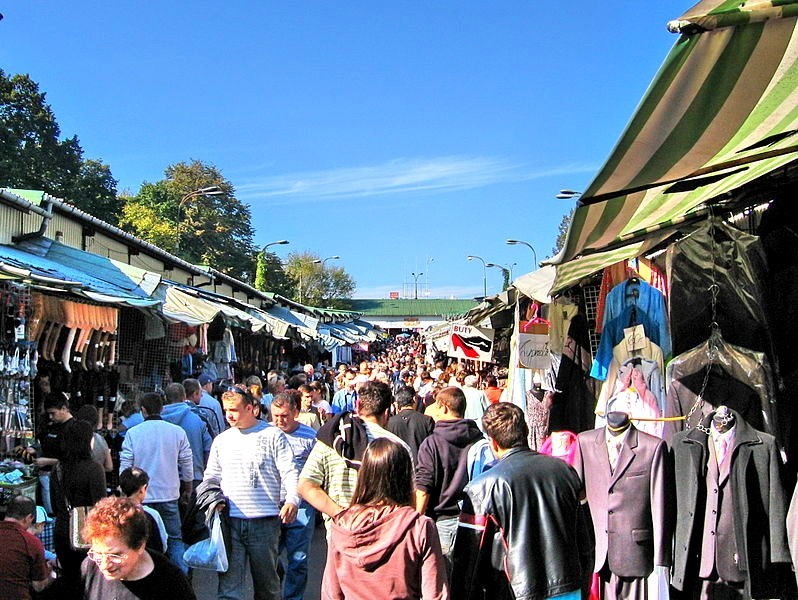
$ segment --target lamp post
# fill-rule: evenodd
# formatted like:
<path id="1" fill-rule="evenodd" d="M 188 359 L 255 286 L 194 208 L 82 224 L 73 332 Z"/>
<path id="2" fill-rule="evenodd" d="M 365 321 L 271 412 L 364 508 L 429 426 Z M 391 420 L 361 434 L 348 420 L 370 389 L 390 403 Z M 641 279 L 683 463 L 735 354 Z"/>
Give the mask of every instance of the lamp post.
<path id="1" fill-rule="evenodd" d="M 411 275 L 414 279 L 414 299 L 418 300 L 418 279 L 425 273 L 421 272 L 417 274 L 413 272 L 412 271 Z"/>
<path id="2" fill-rule="evenodd" d="M 482 262 L 483 268 L 483 298 L 487 297 L 487 286 L 486 265 L 486 261 L 482 257 L 475 255 L 469 255 L 466 260 L 472 261 L 473 259 L 477 259 Z"/>
<path id="3" fill-rule="evenodd" d="M 430 270 L 430 264 L 434 262 L 434 257 L 427 257 L 425 262 L 426 264 L 424 274 L 425 272 L 424 287 L 425 289 L 424 294 L 428 299 L 431 294 L 430 293 L 428 279 L 428 274 Z"/>
<path id="4" fill-rule="evenodd" d="M 316 264 L 321 265 L 322 271 L 325 263 L 329 260 L 341 259 L 339 255 L 335 255 L 322 259 L 316 259 L 311 262 L 311 264 L 316 265 Z M 303 289 L 302 278 L 302 270 L 300 265 L 299 274 L 299 302 L 302 303 L 302 293 Z"/>
<path id="5" fill-rule="evenodd" d="M 217 185 L 212 185 L 192 191 L 184 195 L 180 200 L 178 204 L 176 228 L 176 252 L 178 252 L 180 248 L 180 240 L 181 216 L 183 205 L 190 199 L 202 196 L 218 196 L 224 194 L 223 190 Z"/>
<path id="6" fill-rule="evenodd" d="M 534 268 L 537 269 L 538 267 L 538 263 L 535 249 L 533 247 L 530 243 L 520 240 L 510 239 L 506 239 L 506 243 L 510 245 L 524 245 L 528 247 L 532 251 L 533 255 L 534 263 Z"/>
<path id="7" fill-rule="evenodd" d="M 510 269 L 498 264 L 494 263 L 486 263 L 486 267 L 500 269 L 502 273 L 504 281 L 503 289 L 507 289 L 509 287 L 509 283 L 511 278 L 511 273 Z"/>
<path id="8" fill-rule="evenodd" d="M 558 199 L 572 199 L 582 195 L 582 192 L 577 191 L 569 189 L 562 189 L 555 197 Z"/>
<path id="9" fill-rule="evenodd" d="M 291 243 L 287 240 L 279 240 L 277 241 L 271 242 L 264 245 L 262 251 L 265 254 L 268 248 L 275 245 L 283 245 Z"/>

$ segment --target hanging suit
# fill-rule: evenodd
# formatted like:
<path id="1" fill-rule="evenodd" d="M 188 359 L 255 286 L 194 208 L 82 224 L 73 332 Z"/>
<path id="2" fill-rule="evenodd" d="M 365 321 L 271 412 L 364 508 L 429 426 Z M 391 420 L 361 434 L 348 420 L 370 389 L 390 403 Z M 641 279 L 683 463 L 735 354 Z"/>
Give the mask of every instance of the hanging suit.
<path id="1" fill-rule="evenodd" d="M 599 572 L 606 566 L 617 576 L 628 578 L 644 578 L 651 574 L 655 566 L 669 566 L 671 562 L 672 503 L 668 502 L 672 491 L 671 472 L 666 444 L 663 440 L 643 432 L 631 425 L 621 449 L 614 472 L 611 468 L 605 441 L 605 427 L 578 434 L 574 467 L 584 484 L 595 535 L 595 555 L 594 572 Z"/>
<path id="2" fill-rule="evenodd" d="M 774 437 L 753 428 L 735 411 L 730 409 L 735 418 L 736 426 L 735 440 L 729 455 L 728 475 L 708 473 L 711 458 L 709 435 L 695 428 L 674 434 L 671 449 L 676 474 L 676 502 L 677 514 L 675 534 L 672 585 L 678 590 L 698 594 L 706 577 L 710 560 L 718 577 L 730 582 L 740 581 L 746 598 L 779 598 L 785 582 L 783 566 L 774 564 L 790 562 L 785 523 L 786 504 L 780 476 L 781 461 Z M 703 425 L 709 428 L 714 412 L 704 419 Z M 719 531 L 725 540 L 712 541 Z"/>

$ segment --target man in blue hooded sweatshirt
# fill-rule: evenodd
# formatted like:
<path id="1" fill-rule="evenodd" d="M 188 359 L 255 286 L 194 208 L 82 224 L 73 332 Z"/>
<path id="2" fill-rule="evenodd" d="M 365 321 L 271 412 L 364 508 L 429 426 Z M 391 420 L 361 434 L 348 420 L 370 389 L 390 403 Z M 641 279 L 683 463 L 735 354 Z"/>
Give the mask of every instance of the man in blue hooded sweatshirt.
<path id="1" fill-rule="evenodd" d="M 171 383 L 165 388 L 166 401 L 161 414 L 163 419 L 182 428 L 186 433 L 193 456 L 193 468 L 194 490 L 201 483 L 212 443 L 212 439 L 205 423 L 200 417 L 192 412 L 190 407 L 185 403 L 186 397 L 185 389 L 181 383 Z"/>

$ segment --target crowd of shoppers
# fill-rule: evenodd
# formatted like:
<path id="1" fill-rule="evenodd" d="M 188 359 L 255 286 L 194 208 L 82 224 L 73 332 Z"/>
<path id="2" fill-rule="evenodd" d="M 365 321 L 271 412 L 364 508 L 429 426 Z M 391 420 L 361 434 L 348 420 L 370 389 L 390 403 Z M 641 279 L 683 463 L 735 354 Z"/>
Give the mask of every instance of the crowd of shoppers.
<path id="1" fill-rule="evenodd" d="M 304 595 L 310 568 L 324 569 L 322 598 L 402 598 L 541 597 L 577 593 L 587 584 L 579 557 L 590 548 L 579 527 L 579 482 L 561 461 L 531 453 L 526 445 L 528 430 L 520 409 L 500 401 L 501 389 L 494 374 L 477 372 L 466 365 L 428 358 L 418 338 L 405 335 L 378 346 L 352 365 L 299 365 L 291 371 L 250 376 L 236 386 L 212 381 L 202 375 L 139 397 L 137 412 L 125 418 L 119 465 L 119 497 L 106 498 L 106 450 L 94 440 L 91 414 L 73 420 L 65 402 L 51 400 L 54 437 L 42 465 L 51 471 L 51 497 L 56 519 L 56 546 L 63 582 L 75 598 L 194 598 L 183 553 L 210 513 L 223 523 L 228 569 L 218 574 L 218 599 L 241 599 L 247 568 L 252 579 L 255 599 L 300 600 Z M 72 549 L 65 534 L 70 506 L 94 506 L 83 530 L 89 551 Z M 318 513 L 327 527 L 327 565 L 307 564 Z M 29 589 L 42 589 L 49 568 L 34 549 L 25 569 Z M 502 560 L 485 560 L 484 555 L 503 551 L 484 544 L 487 524 L 498 529 L 501 538 L 514 540 Z M 576 560 L 533 561 L 515 546 L 540 542 L 551 556 L 574 555 Z M 27 526 L 27 505 L 18 509 L 19 527 Z M 556 523 L 558 536 L 539 537 Z M 486 473 L 481 473 L 495 457 L 495 465 Z"/>

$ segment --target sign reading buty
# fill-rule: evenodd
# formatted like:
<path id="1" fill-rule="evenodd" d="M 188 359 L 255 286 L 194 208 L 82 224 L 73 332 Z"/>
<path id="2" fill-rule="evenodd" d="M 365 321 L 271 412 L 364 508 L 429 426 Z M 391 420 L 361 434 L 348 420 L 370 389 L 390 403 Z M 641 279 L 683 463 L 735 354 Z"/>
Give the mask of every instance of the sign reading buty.
<path id="1" fill-rule="evenodd" d="M 464 358 L 486 362 L 490 362 L 492 358 L 492 353 L 494 334 L 494 330 L 490 329 L 486 329 L 465 325 L 452 325 L 450 332 L 450 339 L 448 356 L 455 358 Z"/>

